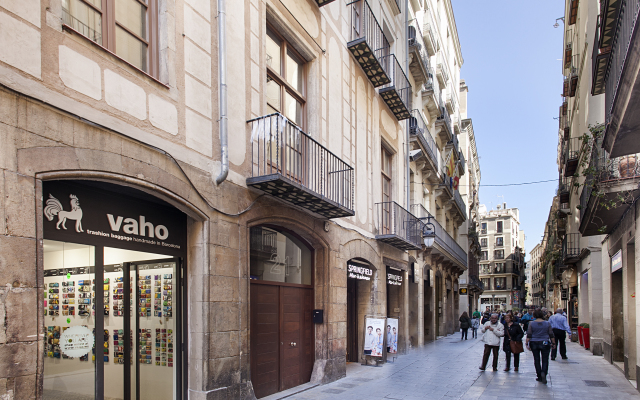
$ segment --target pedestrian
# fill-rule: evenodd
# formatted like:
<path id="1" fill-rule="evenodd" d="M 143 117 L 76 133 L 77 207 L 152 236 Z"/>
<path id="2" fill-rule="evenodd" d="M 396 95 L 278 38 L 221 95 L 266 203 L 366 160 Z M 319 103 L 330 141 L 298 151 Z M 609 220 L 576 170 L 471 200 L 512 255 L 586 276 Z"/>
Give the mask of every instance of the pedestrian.
<path id="1" fill-rule="evenodd" d="M 527 312 L 529 311 L 525 310 L 524 314 L 521 319 L 521 322 L 523 326 L 523 330 L 526 332 L 528 330 L 528 326 L 531 320 L 532 321 L 533 320 L 532 316 Z"/>
<path id="2" fill-rule="evenodd" d="M 476 308 L 472 315 L 472 318 L 477 318 L 478 320 L 481 316 L 481 313 L 479 312 L 477 308 Z"/>
<path id="3" fill-rule="evenodd" d="M 477 330 L 479 329 L 480 325 L 480 319 L 478 318 L 472 318 L 471 323 L 472 334 L 472 338 L 477 339 Z"/>
<path id="4" fill-rule="evenodd" d="M 498 371 L 498 356 L 500 344 L 500 337 L 504 336 L 504 326 L 499 321 L 499 315 L 496 313 L 490 315 L 490 320 L 483 325 L 480 332 L 483 334 L 483 339 L 485 343 L 482 364 L 479 368 L 484 371 L 489 360 L 489 356 L 493 353 L 493 370 Z"/>
<path id="5" fill-rule="evenodd" d="M 546 377 L 548 372 L 549 355 L 551 347 L 555 347 L 555 339 L 553 331 L 549 322 L 544 320 L 544 314 L 542 310 L 535 310 L 533 314 L 535 320 L 530 322 L 527 333 L 526 346 L 533 354 L 535 367 L 537 376 L 536 380 L 545 384 L 547 383 Z"/>
<path id="6" fill-rule="evenodd" d="M 459 319 L 460 323 L 460 328 L 462 333 L 462 337 L 461 340 L 467 340 L 468 330 L 471 326 L 471 320 L 468 315 L 466 311 L 465 312 L 464 311 Z"/>
<path id="7" fill-rule="evenodd" d="M 503 371 L 509 371 L 511 363 L 511 355 L 513 352 L 514 366 L 514 371 L 518 372 L 520 353 L 523 352 L 522 339 L 524 336 L 524 332 L 518 323 L 514 322 L 511 315 L 507 314 L 505 317 L 505 323 L 504 327 L 505 333 L 503 343 L 503 350 L 506 356 L 506 367 Z"/>
<path id="8" fill-rule="evenodd" d="M 481 321 L 481 325 L 483 325 L 487 322 L 489 321 L 491 314 L 487 309 L 483 315 Z"/>
<path id="9" fill-rule="evenodd" d="M 555 341 L 557 345 L 551 352 L 551 360 L 555 360 L 557 355 L 557 347 L 559 348 L 562 359 L 567 359 L 566 348 L 566 334 L 571 335 L 571 329 L 567 321 L 567 319 L 563 314 L 563 308 L 558 308 L 555 314 L 549 318 L 549 322 L 551 325 L 555 337 Z"/>

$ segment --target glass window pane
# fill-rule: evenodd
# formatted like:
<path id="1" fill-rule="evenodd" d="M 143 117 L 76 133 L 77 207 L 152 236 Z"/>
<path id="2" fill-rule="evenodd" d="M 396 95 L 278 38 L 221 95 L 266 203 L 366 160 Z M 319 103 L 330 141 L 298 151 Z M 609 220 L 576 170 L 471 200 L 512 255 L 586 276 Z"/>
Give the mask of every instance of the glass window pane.
<path id="1" fill-rule="evenodd" d="M 287 82 L 295 88 L 298 92 L 302 93 L 303 63 L 299 61 L 299 58 L 295 56 L 292 52 L 288 51 L 286 61 L 286 78 Z"/>
<path id="2" fill-rule="evenodd" d="M 282 43 L 280 39 L 269 30 L 267 30 L 266 50 L 267 54 L 267 65 L 276 71 L 280 74 L 282 73 L 281 68 L 281 47 Z"/>
<path id="3" fill-rule="evenodd" d="M 280 112 L 281 102 L 281 86 L 275 81 L 268 76 L 267 77 L 267 102 L 270 107 Z"/>
<path id="4" fill-rule="evenodd" d="M 128 62 L 142 70 L 147 72 L 147 45 L 142 42 L 119 27 L 116 27 L 116 54 L 124 59 Z"/>
<path id="5" fill-rule="evenodd" d="M 116 17 L 116 21 L 121 24 L 134 33 L 146 40 L 147 37 L 146 32 L 146 7 L 135 0 L 117 0 L 115 4 Z"/>
<path id="6" fill-rule="evenodd" d="M 288 234 L 282 233 L 266 227 L 253 227 L 250 232 L 250 279 L 311 285 L 311 251 L 298 239 Z"/>
<path id="7" fill-rule="evenodd" d="M 63 12 L 62 14 L 64 23 L 98 44 L 102 44 L 102 27 L 101 14 L 80 0 L 62 0 L 62 6 Z M 89 2 L 97 7 L 100 8 L 101 4 L 100 0 L 94 0 Z"/>
<path id="8" fill-rule="evenodd" d="M 288 92 L 285 95 L 285 113 L 286 117 L 297 125 L 301 127 L 302 119 L 302 104 L 299 102 L 292 96 Z"/>
<path id="9" fill-rule="evenodd" d="M 95 391 L 95 364 L 93 361 L 95 340 L 92 291 L 93 281 L 95 277 L 94 270 L 95 248 L 91 246 L 48 240 L 43 241 L 44 257 L 44 341 L 44 377 L 43 382 L 44 398 L 93 398 Z M 65 348 L 62 344 L 64 339 L 76 341 L 76 349 Z M 65 270 L 70 267 L 74 270 Z"/>

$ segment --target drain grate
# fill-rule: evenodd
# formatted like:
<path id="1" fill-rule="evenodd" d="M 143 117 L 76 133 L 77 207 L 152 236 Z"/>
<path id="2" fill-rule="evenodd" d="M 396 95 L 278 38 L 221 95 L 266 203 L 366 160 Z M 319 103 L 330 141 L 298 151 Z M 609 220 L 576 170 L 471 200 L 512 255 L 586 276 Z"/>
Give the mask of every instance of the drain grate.
<path id="1" fill-rule="evenodd" d="M 584 380 L 586 386 L 595 387 L 608 387 L 608 385 L 605 381 L 589 380 Z"/>
<path id="2" fill-rule="evenodd" d="M 339 394 L 344 392 L 346 390 L 332 389 L 325 389 L 327 390 L 323 390 L 323 392 L 328 393 L 335 394 Z"/>

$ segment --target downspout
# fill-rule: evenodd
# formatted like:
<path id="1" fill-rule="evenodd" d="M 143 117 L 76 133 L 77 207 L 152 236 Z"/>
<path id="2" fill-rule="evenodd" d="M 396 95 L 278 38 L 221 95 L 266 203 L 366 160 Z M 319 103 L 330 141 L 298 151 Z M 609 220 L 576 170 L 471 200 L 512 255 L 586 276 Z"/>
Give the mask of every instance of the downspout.
<path id="1" fill-rule="evenodd" d="M 405 151 L 406 165 L 406 209 L 410 212 L 410 162 L 409 156 L 410 148 L 410 131 L 409 123 L 405 121 L 406 127 L 406 147 Z M 405 3 L 405 71 L 409 72 L 409 50 L 408 39 L 409 27 L 408 0 L 406 0 Z M 413 97 L 413 93 L 411 91 L 408 106 L 412 108 Z"/>
<path id="2" fill-rule="evenodd" d="M 227 118 L 227 86 L 226 79 L 227 67 L 226 63 L 227 59 L 226 48 L 226 23 L 225 0 L 218 0 L 218 36 L 219 86 L 219 132 L 221 152 L 221 170 L 216 179 L 216 184 L 219 185 L 227 178 L 229 170 L 228 145 Z"/>

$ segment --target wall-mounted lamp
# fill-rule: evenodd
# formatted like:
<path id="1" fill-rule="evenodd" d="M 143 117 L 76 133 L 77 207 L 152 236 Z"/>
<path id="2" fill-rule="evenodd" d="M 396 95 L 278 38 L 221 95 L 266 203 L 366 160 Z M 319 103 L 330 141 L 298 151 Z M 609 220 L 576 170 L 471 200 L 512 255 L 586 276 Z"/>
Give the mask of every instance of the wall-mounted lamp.
<path id="1" fill-rule="evenodd" d="M 553 26 L 554 28 L 558 28 L 559 26 L 558 22 L 560 19 L 563 23 L 564 25 L 564 17 L 560 17 L 562 18 L 557 18 L 554 25 Z"/>
<path id="2" fill-rule="evenodd" d="M 433 216 L 429 216 L 425 218 L 421 218 L 421 220 L 426 219 L 428 220 L 424 225 L 422 231 L 422 236 L 424 244 L 426 248 L 432 248 L 436 236 L 435 231 L 435 227 L 430 221 Z"/>

